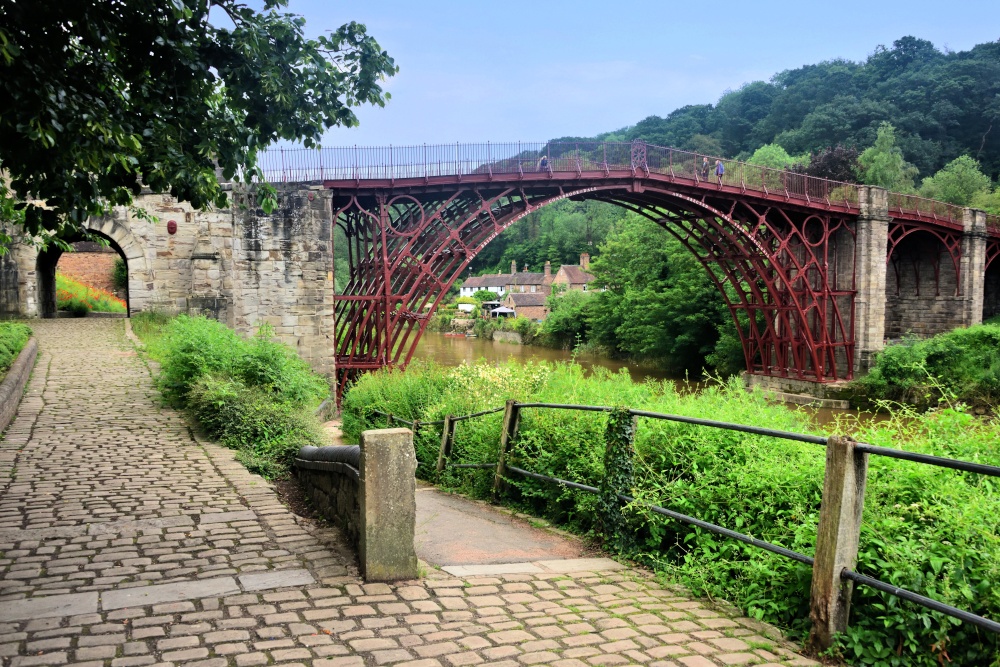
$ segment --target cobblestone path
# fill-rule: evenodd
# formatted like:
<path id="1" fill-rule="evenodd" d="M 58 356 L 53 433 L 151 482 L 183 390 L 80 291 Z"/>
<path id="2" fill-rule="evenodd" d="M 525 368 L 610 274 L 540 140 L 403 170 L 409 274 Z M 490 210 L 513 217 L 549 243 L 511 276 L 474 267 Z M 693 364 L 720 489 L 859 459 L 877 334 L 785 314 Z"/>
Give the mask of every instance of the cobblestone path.
<path id="1" fill-rule="evenodd" d="M 18 415 L 0 443 L 0 657 L 4 667 L 68 664 L 107 667 L 184 664 L 201 667 L 402 665 L 424 667 L 485 664 L 579 666 L 624 664 L 687 667 L 744 664 L 813 665 L 769 627 L 656 584 L 646 572 L 620 569 L 608 560 L 568 560 L 481 571 L 430 569 L 423 581 L 364 585 L 336 531 L 288 512 L 265 481 L 243 469 L 226 449 L 198 440 L 179 413 L 161 406 L 146 366 L 126 338 L 122 320 L 83 319 L 32 321 L 40 346 L 39 358 Z"/>

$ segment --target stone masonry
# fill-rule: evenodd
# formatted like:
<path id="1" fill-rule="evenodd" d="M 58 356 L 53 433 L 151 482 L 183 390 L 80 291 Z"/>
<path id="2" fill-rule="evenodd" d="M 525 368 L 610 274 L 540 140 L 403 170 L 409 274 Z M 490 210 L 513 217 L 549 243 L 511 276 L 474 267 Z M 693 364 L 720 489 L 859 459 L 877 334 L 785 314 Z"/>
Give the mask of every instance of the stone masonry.
<path id="1" fill-rule="evenodd" d="M 263 322 L 273 327 L 277 338 L 289 344 L 319 372 L 333 376 L 333 274 L 331 214 L 328 191 L 303 185 L 280 192 L 278 209 L 268 216 L 255 205 L 252 195 L 232 193 L 230 209 L 198 211 L 168 195 L 143 194 L 135 204 L 148 214 L 141 217 L 124 208 L 117 208 L 110 217 L 88 221 L 88 227 L 124 256 L 129 270 L 128 300 L 131 313 L 154 309 L 174 313 L 207 314 L 248 335 Z M 0 262 L 0 307 L 3 313 L 29 317 L 46 316 L 54 310 L 54 272 L 59 256 L 54 249 L 40 253 L 31 245 L 17 244 Z M 177 226 L 174 235 L 167 232 L 171 222 Z"/>
<path id="2" fill-rule="evenodd" d="M 236 463 L 230 451 L 196 438 L 180 414 L 161 405 L 147 368 L 125 336 L 123 320 L 36 321 L 41 353 L 21 409 L 0 444 L 0 655 L 3 667 L 153 667 L 362 666 L 453 667 L 468 665 L 585 667 L 599 665 L 648 665 L 652 667 L 718 667 L 726 665 L 819 665 L 800 655 L 772 628 L 659 583 L 642 570 L 603 569 L 599 558 L 587 570 L 570 560 L 525 574 L 453 574 L 430 568 L 423 579 L 393 584 L 363 584 L 337 530 L 292 515 L 278 500 L 271 486 Z"/>

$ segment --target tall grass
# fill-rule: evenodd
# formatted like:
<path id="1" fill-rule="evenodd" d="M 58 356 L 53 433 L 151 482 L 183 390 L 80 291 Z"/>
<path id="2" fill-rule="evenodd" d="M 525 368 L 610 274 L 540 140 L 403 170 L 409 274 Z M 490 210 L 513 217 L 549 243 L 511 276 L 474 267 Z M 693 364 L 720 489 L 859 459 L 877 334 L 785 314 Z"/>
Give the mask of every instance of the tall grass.
<path id="1" fill-rule="evenodd" d="M 641 419 L 635 442 L 636 499 L 665 506 L 812 555 L 822 491 L 825 452 L 821 446 L 672 422 Z M 1000 537 L 1000 488 L 994 479 L 874 456 L 870 465 L 858 571 L 991 618 L 1000 616 Z M 476 364 L 448 370 L 428 364 L 412 366 L 406 373 L 381 372 L 362 377 L 345 397 L 343 426 L 349 439 L 373 423 L 372 408 L 424 422 L 501 405 L 506 400 L 621 406 L 803 432 L 817 432 L 806 413 L 767 403 L 760 393 L 748 393 L 736 382 L 711 386 L 697 394 L 677 392 L 671 383 L 633 383 L 626 374 L 597 370 L 587 377 L 578 365 L 541 363 L 524 366 Z M 628 511 L 637 546 L 631 555 L 698 593 L 728 598 L 754 617 L 775 623 L 801 639 L 808 633 L 809 567 L 631 506 Z M 848 631 L 839 640 L 839 650 L 852 664 L 933 666 L 950 659 L 953 665 L 992 665 L 999 646 L 997 638 L 888 595 L 857 586 Z M 510 463 L 540 473 L 597 486 L 603 476 L 604 413 L 525 409 Z M 902 411 L 886 422 L 839 425 L 874 444 L 1000 465 L 1000 426 L 951 408 L 924 414 Z M 514 476 L 507 501 L 587 534 L 593 534 L 597 497 Z M 458 423 L 454 460 L 480 464 L 496 460 L 501 414 Z M 478 497 L 488 497 L 492 472 L 451 469 L 438 478 L 439 484 Z M 440 432 L 421 428 L 415 440 L 421 477 L 433 478 Z"/>
<path id="2" fill-rule="evenodd" d="M 56 273 L 56 291 L 57 306 L 59 310 L 105 312 L 112 313 L 124 313 L 128 311 L 125 301 L 104 290 L 87 285 L 61 273 Z"/>

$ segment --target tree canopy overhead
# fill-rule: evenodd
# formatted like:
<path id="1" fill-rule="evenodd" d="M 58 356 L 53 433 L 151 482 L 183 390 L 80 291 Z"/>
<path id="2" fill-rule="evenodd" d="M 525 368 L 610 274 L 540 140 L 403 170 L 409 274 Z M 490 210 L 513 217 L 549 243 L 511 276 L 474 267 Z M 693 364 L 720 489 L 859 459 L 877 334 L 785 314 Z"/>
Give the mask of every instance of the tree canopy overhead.
<path id="1" fill-rule="evenodd" d="M 109 206 L 130 204 L 143 185 L 198 206 L 225 205 L 226 197 L 216 179 L 216 165 L 227 179 L 255 174 L 257 151 L 278 140 L 293 140 L 313 147 L 326 129 L 336 125 L 351 126 L 358 122 L 350 107 L 368 103 L 383 105 L 389 96 L 379 83 L 398 69 L 361 24 L 349 23 L 327 36 L 310 39 L 304 35 L 304 18 L 281 12 L 288 0 L 265 0 L 260 11 L 235 0 L 0 0 L 0 165 L 10 182 L 0 181 L 0 214 L 16 218 L 30 235 L 51 229 L 56 238 L 76 233 L 88 216 L 101 214 Z M 29 198 L 46 202 L 45 208 L 23 201 Z"/>

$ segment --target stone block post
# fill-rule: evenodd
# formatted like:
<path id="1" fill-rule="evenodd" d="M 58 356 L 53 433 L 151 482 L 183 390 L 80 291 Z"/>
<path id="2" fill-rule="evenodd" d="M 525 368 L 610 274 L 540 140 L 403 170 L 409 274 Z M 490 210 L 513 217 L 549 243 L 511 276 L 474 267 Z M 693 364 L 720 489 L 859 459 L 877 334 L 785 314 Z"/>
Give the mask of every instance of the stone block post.
<path id="1" fill-rule="evenodd" d="M 985 288 L 985 274 L 986 248 L 988 237 L 986 225 L 986 212 L 965 207 L 963 214 L 963 233 L 961 245 L 960 282 L 962 315 L 961 320 L 963 326 L 971 326 L 982 322 Z"/>
<path id="2" fill-rule="evenodd" d="M 366 582 L 415 579 L 419 576 L 414 544 L 415 522 L 416 460 L 413 442 L 413 433 L 407 429 L 366 430 L 361 434 L 360 455 L 360 532 L 358 548 L 361 570 Z"/>
<path id="3" fill-rule="evenodd" d="M 857 291 L 854 308 L 854 328 L 855 344 L 854 363 L 856 376 L 862 375 L 870 368 L 875 354 L 883 349 L 885 336 L 885 313 L 889 215 L 888 210 L 888 191 L 872 186 L 859 186 L 859 213 L 856 224 L 855 286 Z"/>
<path id="4" fill-rule="evenodd" d="M 831 436 L 827 444 L 824 485 L 819 519 L 811 585 L 810 616 L 812 624 L 809 640 L 812 649 L 821 650 L 829 648 L 836 633 L 844 631 L 847 627 L 853 583 L 840 577 L 844 569 L 852 569 L 856 566 L 867 474 L 868 454 L 855 452 L 855 442 L 847 437 Z"/>

